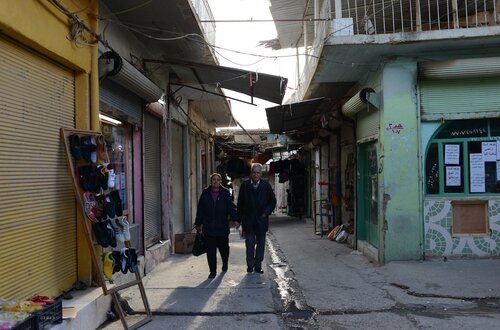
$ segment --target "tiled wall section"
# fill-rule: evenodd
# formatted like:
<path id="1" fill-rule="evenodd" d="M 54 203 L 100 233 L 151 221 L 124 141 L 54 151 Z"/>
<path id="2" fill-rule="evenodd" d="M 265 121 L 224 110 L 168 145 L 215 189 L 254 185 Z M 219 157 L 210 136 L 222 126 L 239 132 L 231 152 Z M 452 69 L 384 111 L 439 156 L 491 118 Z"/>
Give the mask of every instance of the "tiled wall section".
<path id="1" fill-rule="evenodd" d="M 489 217 L 490 227 L 492 234 L 485 236 L 451 237 L 452 214 L 451 201 L 447 200 L 440 200 L 426 199 L 424 202 L 424 218 L 425 252 L 426 256 L 448 256 L 477 257 L 500 256 L 500 200 L 491 200 L 488 202 L 489 208 Z"/>

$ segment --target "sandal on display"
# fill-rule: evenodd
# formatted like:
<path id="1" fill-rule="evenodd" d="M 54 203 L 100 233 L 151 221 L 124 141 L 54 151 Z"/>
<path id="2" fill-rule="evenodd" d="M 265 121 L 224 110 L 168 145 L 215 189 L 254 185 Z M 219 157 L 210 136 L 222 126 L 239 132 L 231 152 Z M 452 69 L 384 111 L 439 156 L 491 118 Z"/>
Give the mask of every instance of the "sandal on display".
<path id="1" fill-rule="evenodd" d="M 130 226 L 127 220 L 127 217 L 123 216 L 125 217 L 120 218 L 120 223 L 123 227 L 123 230 L 125 241 L 130 241 L 131 237 L 130 232 Z"/>
<path id="2" fill-rule="evenodd" d="M 127 274 L 128 270 L 130 266 L 130 256 L 129 252 L 127 248 L 122 248 L 121 251 L 121 270 L 123 274 Z"/>
<path id="3" fill-rule="evenodd" d="M 80 146 L 82 154 L 82 156 L 87 162 L 92 163 L 96 163 L 97 159 L 96 152 L 96 144 L 95 137 L 91 135 L 83 136 L 80 140 Z"/>
<path id="4" fill-rule="evenodd" d="M 114 169 L 109 169 L 108 172 L 108 180 L 107 184 L 108 188 L 114 188 L 115 186 L 115 177 L 116 175 Z"/>
<path id="5" fill-rule="evenodd" d="M 97 179 L 99 187 L 103 190 L 107 190 L 108 188 L 108 178 L 109 176 L 107 166 L 104 164 L 102 164 L 97 166 Z"/>
<path id="6" fill-rule="evenodd" d="M 108 239 L 105 229 L 103 227 L 103 222 L 99 221 L 94 223 L 93 223 L 92 227 L 93 229 L 94 235 L 98 244 L 100 245 L 104 248 L 108 247 L 110 245 Z"/>
<path id="7" fill-rule="evenodd" d="M 112 219 L 116 217 L 116 208 L 114 200 L 109 196 L 107 196 L 105 200 L 106 210 L 107 215 Z"/>
<path id="8" fill-rule="evenodd" d="M 131 273 L 135 273 L 137 270 L 137 254 L 135 248 L 129 248 L 130 262 L 129 269 Z"/>
<path id="9" fill-rule="evenodd" d="M 105 225 L 103 225 L 109 244 L 111 247 L 115 247 L 117 246 L 117 242 L 116 237 L 115 230 L 110 220 L 109 219 L 102 222 Z"/>
<path id="10" fill-rule="evenodd" d="M 68 138 L 70 146 L 70 152 L 74 159 L 75 160 L 80 160 L 81 158 L 80 139 L 78 135 L 76 134 L 71 134 L 73 135 L 69 135 Z"/>
<path id="11" fill-rule="evenodd" d="M 114 260 L 112 257 L 112 253 L 110 252 L 104 252 L 106 253 L 102 253 L 103 268 L 103 272 L 105 276 L 108 280 L 111 280 L 112 279 L 114 264 Z"/>
<path id="12" fill-rule="evenodd" d="M 121 271 L 121 251 L 115 250 L 112 251 L 112 256 L 114 261 L 113 272 L 113 274 Z"/>
<path id="13" fill-rule="evenodd" d="M 96 215 L 95 213 L 97 209 L 97 202 L 94 197 L 92 193 L 88 192 L 83 192 L 83 197 L 84 211 L 86 215 L 90 220 L 95 221 L 96 219 Z"/>
<path id="14" fill-rule="evenodd" d="M 103 162 L 107 161 L 107 157 L 106 144 L 103 135 L 99 135 L 97 138 L 97 144 L 96 148 L 97 158 L 98 160 Z"/>
<path id="15" fill-rule="evenodd" d="M 119 225 L 119 219 L 114 219 L 114 221 L 111 221 L 115 230 L 116 238 L 117 242 L 123 243 L 125 240 L 124 234 L 123 231 L 123 225 L 122 227 L 120 223 Z"/>
<path id="16" fill-rule="evenodd" d="M 118 191 L 117 190 L 113 190 L 112 192 L 111 190 L 110 196 L 114 202 L 115 204 L 115 209 L 116 215 L 120 217 L 121 216 L 123 215 L 123 209 L 121 199 Z"/>

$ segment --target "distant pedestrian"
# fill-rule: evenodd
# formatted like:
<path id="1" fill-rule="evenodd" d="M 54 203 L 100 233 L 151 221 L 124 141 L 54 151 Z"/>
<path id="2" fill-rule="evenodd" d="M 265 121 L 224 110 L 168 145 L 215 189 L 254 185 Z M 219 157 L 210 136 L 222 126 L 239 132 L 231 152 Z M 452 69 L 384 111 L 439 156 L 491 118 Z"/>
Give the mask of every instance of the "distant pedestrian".
<path id="1" fill-rule="evenodd" d="M 195 227 L 198 232 L 202 232 L 205 238 L 207 249 L 207 260 L 210 272 L 209 278 L 215 278 L 217 271 L 217 248 L 222 258 L 222 272 L 228 271 L 228 262 L 230 249 L 229 244 L 230 220 L 234 222 L 237 228 L 239 225 L 235 206 L 232 201 L 229 190 L 221 186 L 222 178 L 220 174 L 215 173 L 210 176 L 211 185 L 203 190 L 200 196 L 197 208 L 197 213 L 195 221 Z"/>
<path id="2" fill-rule="evenodd" d="M 254 163 L 251 167 L 251 178 L 242 183 L 238 193 L 237 206 L 238 217 L 242 224 L 245 237 L 247 272 L 250 273 L 254 271 L 258 273 L 263 273 L 262 264 L 264 256 L 266 233 L 268 231 L 269 221 L 268 217 L 273 212 L 276 205 L 276 198 L 273 190 L 271 186 L 267 181 L 261 180 L 263 166 L 259 163 Z"/>

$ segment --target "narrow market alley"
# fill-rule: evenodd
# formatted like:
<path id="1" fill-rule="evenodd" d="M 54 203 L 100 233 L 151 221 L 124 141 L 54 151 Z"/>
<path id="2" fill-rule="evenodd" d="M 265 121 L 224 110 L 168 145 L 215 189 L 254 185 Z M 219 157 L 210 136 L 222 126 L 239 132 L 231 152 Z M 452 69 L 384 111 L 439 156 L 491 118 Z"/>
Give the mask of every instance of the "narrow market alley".
<path id="1" fill-rule="evenodd" d="M 280 215 L 272 215 L 267 243 L 266 266 L 264 274 L 247 274 L 244 258 L 244 242 L 234 230 L 230 236 L 231 253 L 228 273 L 219 273 L 214 280 L 207 279 L 208 271 L 205 258 L 184 254 L 173 255 L 143 279 L 154 319 L 141 329 L 407 329 L 435 328 L 444 329 L 496 328 L 500 321 L 500 286 L 498 282 L 500 259 L 439 260 L 392 262 L 385 265 L 376 265 L 346 245 L 331 241 L 314 233 L 312 221 Z M 129 291 L 122 294 L 139 317 L 144 311 L 137 292 Z M 101 329 L 122 329 L 120 320 L 103 325 Z M 135 315 L 129 317 L 132 324 Z"/>

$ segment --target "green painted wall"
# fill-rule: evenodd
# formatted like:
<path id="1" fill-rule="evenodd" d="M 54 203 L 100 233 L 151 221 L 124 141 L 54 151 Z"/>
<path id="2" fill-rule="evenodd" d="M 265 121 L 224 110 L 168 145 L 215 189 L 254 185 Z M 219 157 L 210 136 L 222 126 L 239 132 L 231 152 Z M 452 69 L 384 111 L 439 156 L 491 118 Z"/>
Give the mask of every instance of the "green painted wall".
<path id="1" fill-rule="evenodd" d="M 381 146 L 379 162 L 379 172 L 382 176 L 378 179 L 382 182 L 380 200 L 381 204 L 382 238 L 384 253 L 384 262 L 399 260 L 421 260 L 423 249 L 420 193 L 419 138 L 419 123 L 417 101 L 415 88 L 416 84 L 417 70 L 416 62 L 409 60 L 397 60 L 386 65 L 383 70 L 382 77 L 382 114 L 380 132 L 380 140 Z"/>

